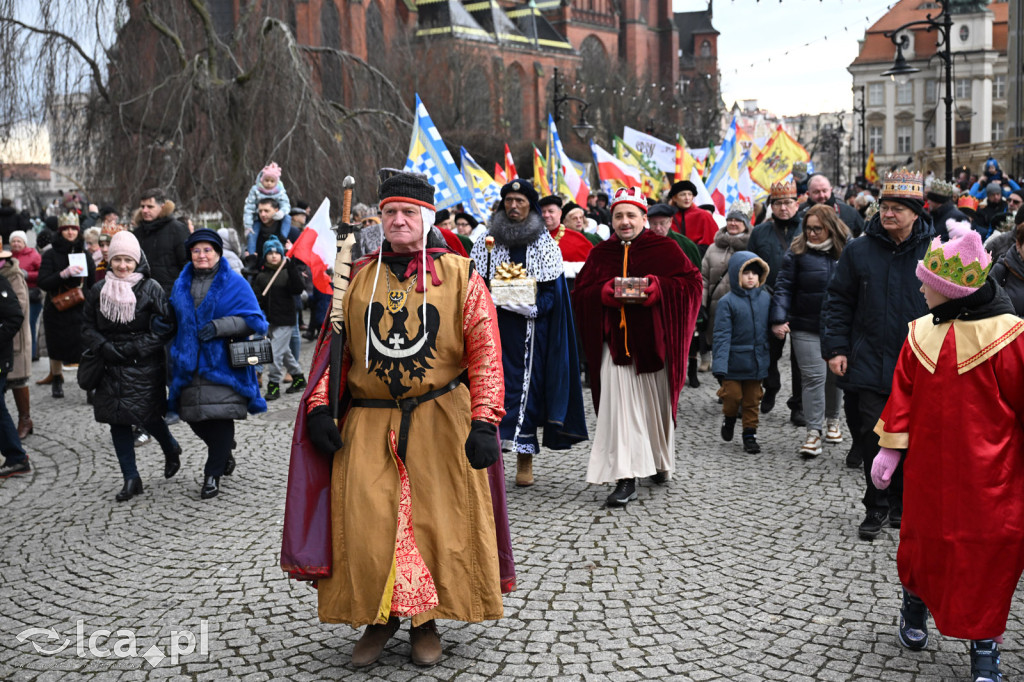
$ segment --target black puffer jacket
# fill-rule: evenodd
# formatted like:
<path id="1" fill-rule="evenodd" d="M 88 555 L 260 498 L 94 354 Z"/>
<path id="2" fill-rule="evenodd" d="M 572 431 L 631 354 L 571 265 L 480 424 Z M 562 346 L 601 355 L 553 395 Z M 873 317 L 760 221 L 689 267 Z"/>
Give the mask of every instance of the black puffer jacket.
<path id="1" fill-rule="evenodd" d="M 142 250 L 149 262 L 151 277 L 161 285 L 165 293 L 169 295 L 175 281 L 190 258 L 185 247 L 185 242 L 189 236 L 188 228 L 183 224 L 172 217 L 175 206 L 173 202 L 166 200 L 160 215 L 154 221 L 142 222 L 132 230 L 139 241 Z"/>
<path id="2" fill-rule="evenodd" d="M 934 235 L 930 216 L 918 216 L 909 237 L 898 244 L 889 237 L 876 213 L 865 228 L 864 235 L 849 242 L 839 260 L 822 308 L 821 337 L 822 358 L 827 359 L 841 355 L 847 356 L 847 373 L 837 381 L 840 387 L 850 390 L 862 389 L 884 394 L 890 393 L 893 376 L 900 351 L 907 335 L 909 322 L 929 312 L 916 273 L 917 264 L 923 257 Z"/>
<path id="3" fill-rule="evenodd" d="M 85 277 L 60 278 L 60 273 L 69 266 L 69 253 L 85 253 L 81 232 L 75 242 L 69 242 L 63 237 L 63 233 L 57 233 L 52 244 L 52 248 L 43 252 L 37 281 L 39 288 L 45 291 L 48 295 L 44 304 L 43 322 L 46 334 L 47 353 L 51 359 L 71 363 L 77 363 L 83 348 L 81 337 L 83 303 L 61 312 L 52 304 L 52 297 L 70 289 L 81 286 L 87 293 L 95 278 L 95 267 L 93 259 L 86 254 L 87 273 Z"/>
<path id="4" fill-rule="evenodd" d="M 777 221 L 774 217 L 754 227 L 747 245 L 747 250 L 754 253 L 767 263 L 769 270 L 765 286 L 769 294 L 773 292 L 782 261 L 793 240 L 801 233 L 801 221 L 795 216 L 787 221 Z"/>
<path id="5" fill-rule="evenodd" d="M 789 250 L 785 254 L 772 299 L 770 322 L 773 325 L 789 322 L 791 331 L 800 331 L 820 334 L 821 309 L 828 284 L 835 270 L 837 263 L 829 253 L 808 248 L 805 252 L 798 255 Z"/>
<path id="6" fill-rule="evenodd" d="M 1023 259 L 1015 245 L 1009 249 L 1005 254 L 991 269 L 989 279 L 998 282 L 1008 295 L 1011 301 L 1017 316 L 1024 317 L 1024 257 Z"/>
<path id="7" fill-rule="evenodd" d="M 954 202 L 950 201 L 937 205 L 931 210 L 933 226 L 936 235 L 944 242 L 949 240 L 948 228 L 946 224 L 947 220 L 952 219 L 961 222 L 971 222 L 970 218 L 958 209 Z"/>
<path id="8" fill-rule="evenodd" d="M 105 283 L 101 281 L 89 291 L 84 305 L 83 340 L 86 347 L 101 353 L 103 344 L 110 344 L 124 359 L 116 362 L 104 359 L 105 371 L 94 400 L 94 418 L 101 423 L 137 425 L 164 415 L 166 410 L 165 365 L 165 346 L 175 334 L 174 315 L 166 295 L 160 285 L 149 277 L 144 264 L 138 270 L 146 276 L 132 288 L 136 298 L 135 319 L 127 323 L 113 322 L 100 312 L 100 296 Z M 154 318 L 159 318 L 158 331 L 153 328 Z"/>
<path id="9" fill-rule="evenodd" d="M 301 294 L 304 289 L 304 281 L 301 269 L 301 262 L 296 259 L 289 259 L 276 278 L 265 296 L 263 293 L 278 267 L 264 266 L 253 280 L 252 286 L 258 302 L 266 317 L 270 326 L 294 326 L 297 322 L 295 296 Z"/>

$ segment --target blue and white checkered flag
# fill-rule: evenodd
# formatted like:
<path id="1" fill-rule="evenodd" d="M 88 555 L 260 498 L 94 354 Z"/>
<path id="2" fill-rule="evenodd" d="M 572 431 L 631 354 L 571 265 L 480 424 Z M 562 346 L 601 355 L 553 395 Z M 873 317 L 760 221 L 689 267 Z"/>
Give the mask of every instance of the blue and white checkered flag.
<path id="1" fill-rule="evenodd" d="M 462 175 L 442 140 L 417 92 L 416 97 L 416 119 L 407 160 L 403 171 L 424 174 L 435 188 L 435 208 L 439 210 L 452 207 L 460 203 L 467 204 L 471 201 L 471 194 Z"/>

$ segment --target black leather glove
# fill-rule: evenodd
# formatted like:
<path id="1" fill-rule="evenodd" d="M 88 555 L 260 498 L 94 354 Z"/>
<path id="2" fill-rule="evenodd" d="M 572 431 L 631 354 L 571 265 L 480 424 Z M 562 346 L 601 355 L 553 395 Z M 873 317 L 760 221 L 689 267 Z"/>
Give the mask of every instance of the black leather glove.
<path id="1" fill-rule="evenodd" d="M 100 348 L 100 352 L 105 362 L 112 364 L 126 364 L 129 359 L 110 342 L 104 342 Z"/>
<path id="2" fill-rule="evenodd" d="M 484 469 L 495 463 L 500 456 L 500 447 L 497 435 L 497 427 L 493 424 L 484 421 L 475 420 L 471 421 L 471 430 L 465 444 L 465 452 L 470 465 L 475 469 Z"/>
<path id="3" fill-rule="evenodd" d="M 331 415 L 330 409 L 326 406 L 319 406 L 310 411 L 307 416 L 307 433 L 314 446 L 323 453 L 332 455 L 343 447 L 343 443 L 338 428 Z"/>
<path id="4" fill-rule="evenodd" d="M 198 336 L 199 340 L 205 342 L 213 339 L 216 335 L 216 324 L 212 321 L 205 324 L 198 332 Z"/>

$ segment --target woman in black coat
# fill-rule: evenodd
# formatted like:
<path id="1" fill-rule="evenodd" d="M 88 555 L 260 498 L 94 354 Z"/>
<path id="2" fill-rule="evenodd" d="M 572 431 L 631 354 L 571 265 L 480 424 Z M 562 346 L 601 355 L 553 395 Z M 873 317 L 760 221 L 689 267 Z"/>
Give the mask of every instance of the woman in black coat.
<path id="1" fill-rule="evenodd" d="M 172 477 L 179 469 L 181 448 L 171 435 L 163 419 L 166 410 L 165 387 L 165 346 L 175 334 L 174 316 L 163 288 L 150 277 L 137 238 L 129 232 L 119 232 L 112 237 L 108 255 L 109 265 L 105 279 L 88 293 L 84 308 L 82 335 L 85 347 L 103 359 L 104 371 L 93 401 L 96 421 L 110 424 L 111 436 L 124 480 L 124 488 L 115 496 L 117 501 L 126 501 L 144 490 L 136 466 L 132 426 L 141 425 L 160 443 L 165 455 L 164 478 Z"/>
<path id="2" fill-rule="evenodd" d="M 807 435 L 798 453 L 811 459 L 821 454 L 824 428 L 824 442 L 839 443 L 842 439 L 839 416 L 841 394 L 836 384 L 836 377 L 828 369 L 827 362 L 822 358 L 820 340 L 821 310 L 827 288 L 849 235 L 848 229 L 830 206 L 821 205 L 813 207 L 804 214 L 800 232 L 784 256 L 772 300 L 770 319 L 773 334 L 781 340 L 790 332 L 802 382 L 802 404 L 807 423 Z"/>
<path id="3" fill-rule="evenodd" d="M 82 303 L 60 312 L 53 304 L 53 297 L 81 286 L 85 294 L 94 280 L 95 267 L 91 257 L 86 253 L 76 214 L 69 213 L 59 219 L 59 230 L 52 242 L 52 248 L 43 253 L 37 282 L 39 287 L 48 294 L 43 309 L 43 321 L 50 364 L 50 375 L 53 398 L 63 398 L 63 363 L 78 364 L 82 349 L 81 334 L 83 310 Z M 85 254 L 86 270 L 71 265 L 69 256 L 73 253 Z"/>

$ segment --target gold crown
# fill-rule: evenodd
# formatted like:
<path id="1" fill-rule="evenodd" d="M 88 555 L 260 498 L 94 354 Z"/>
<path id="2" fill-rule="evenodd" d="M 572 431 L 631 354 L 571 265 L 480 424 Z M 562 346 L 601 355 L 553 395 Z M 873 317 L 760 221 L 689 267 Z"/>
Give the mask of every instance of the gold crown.
<path id="1" fill-rule="evenodd" d="M 922 176 L 919 172 L 910 171 L 904 167 L 900 170 L 888 173 L 884 176 L 880 197 L 881 199 L 896 198 L 923 200 L 923 181 Z"/>
<path id="2" fill-rule="evenodd" d="M 80 225 L 78 215 L 72 212 L 68 212 L 68 213 L 60 215 L 58 219 L 58 228 L 70 225 L 78 226 Z"/>
<path id="3" fill-rule="evenodd" d="M 950 182 L 936 178 L 930 184 L 927 190 L 928 194 L 933 194 L 939 196 L 951 198 L 959 196 L 959 187 Z"/>
<path id="4" fill-rule="evenodd" d="M 796 184 L 786 181 L 779 181 L 781 182 L 772 183 L 770 187 L 770 200 L 773 200 L 785 198 L 797 198 Z"/>
<path id="5" fill-rule="evenodd" d="M 752 204 L 743 200 L 738 200 L 729 207 L 728 213 L 736 212 L 740 212 L 747 216 L 748 220 L 752 216 L 753 212 Z"/>

